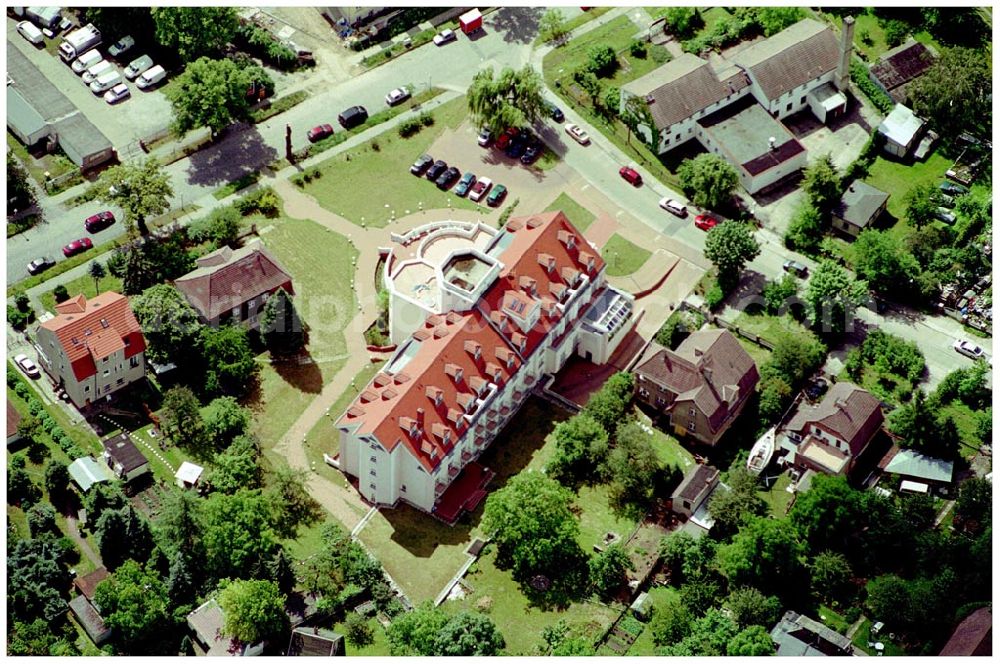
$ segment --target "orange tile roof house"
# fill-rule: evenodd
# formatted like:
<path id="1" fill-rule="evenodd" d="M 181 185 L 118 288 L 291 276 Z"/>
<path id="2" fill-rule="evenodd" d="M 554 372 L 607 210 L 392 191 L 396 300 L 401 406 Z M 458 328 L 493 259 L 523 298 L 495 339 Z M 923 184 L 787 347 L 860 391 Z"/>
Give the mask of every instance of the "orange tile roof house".
<path id="1" fill-rule="evenodd" d="M 142 332 L 126 297 L 118 293 L 106 292 L 88 300 L 82 294 L 55 306 L 58 315 L 40 324 L 37 335 L 40 364 L 58 385 L 64 389 L 77 407 L 86 406 L 145 377 L 144 353 L 146 346 Z"/>
<path id="2" fill-rule="evenodd" d="M 794 466 L 834 475 L 845 475 L 851 471 L 855 461 L 864 451 L 881 428 L 884 420 L 880 402 L 874 395 L 854 384 L 841 382 L 832 386 L 818 405 L 800 402 L 792 416 L 779 432 L 780 447 Z"/>
<path id="3" fill-rule="evenodd" d="M 398 347 L 393 356 L 336 422 L 340 435 L 339 468 L 358 479 L 360 494 L 373 503 L 392 506 L 403 500 L 450 523 L 482 500 L 490 473 L 475 462 L 526 399 L 532 388 L 544 375 L 557 372 L 573 352 L 603 364 L 632 325 L 632 297 L 605 284 L 605 262 L 560 211 L 511 219 L 501 231 L 459 222 L 438 222 L 393 238 L 399 246 L 386 259 L 386 283 L 391 293 L 390 320 Z"/>
<path id="4" fill-rule="evenodd" d="M 635 367 L 635 393 L 638 400 L 668 418 L 677 436 L 688 437 L 706 445 L 716 445 L 745 406 L 760 377 L 754 361 L 729 331 L 716 329 L 693 332 L 674 352 L 652 343 Z"/>
<path id="5" fill-rule="evenodd" d="M 289 294 L 293 293 L 291 277 L 272 254 L 265 249 L 262 243 L 255 241 L 239 249 L 221 248 L 198 259 L 196 269 L 176 279 L 174 284 L 185 296 L 198 313 L 204 323 L 215 326 L 232 321 L 246 323 L 253 328 L 259 326 L 258 318 L 268 297 L 279 288 L 284 288 Z"/>

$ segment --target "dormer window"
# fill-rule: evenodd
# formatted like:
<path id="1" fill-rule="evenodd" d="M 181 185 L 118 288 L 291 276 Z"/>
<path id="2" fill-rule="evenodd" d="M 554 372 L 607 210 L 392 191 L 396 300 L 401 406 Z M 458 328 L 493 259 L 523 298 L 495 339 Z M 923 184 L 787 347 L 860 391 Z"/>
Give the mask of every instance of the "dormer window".
<path id="1" fill-rule="evenodd" d="M 442 437 L 443 443 L 444 445 L 448 445 L 450 444 L 451 432 L 450 430 L 445 430 L 443 435 Z"/>
<path id="2" fill-rule="evenodd" d="M 498 367 L 494 373 L 493 377 L 494 383 L 498 384 L 499 385 L 502 381 L 502 375 L 501 371 Z"/>
<path id="3" fill-rule="evenodd" d="M 507 358 L 507 363 L 506 361 L 507 367 L 508 369 L 512 369 L 514 364 L 514 357 L 513 353 L 508 353 Z"/>
<path id="4" fill-rule="evenodd" d="M 409 435 L 413 438 L 417 438 L 419 434 L 419 425 L 415 421 L 410 424 Z"/>

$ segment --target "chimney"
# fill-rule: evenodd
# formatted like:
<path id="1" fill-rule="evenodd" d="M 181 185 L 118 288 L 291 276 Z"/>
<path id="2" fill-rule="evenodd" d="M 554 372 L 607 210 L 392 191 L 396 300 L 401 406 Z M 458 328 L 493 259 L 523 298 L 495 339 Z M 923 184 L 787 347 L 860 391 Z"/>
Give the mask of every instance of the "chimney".
<path id="1" fill-rule="evenodd" d="M 769 150 L 773 152 L 776 148 L 776 138 L 772 136 L 768 138 L 769 146 Z"/>
<path id="2" fill-rule="evenodd" d="M 835 84 L 839 91 L 846 91 L 850 81 L 850 66 L 853 53 L 853 43 L 855 20 L 851 15 L 843 18 L 839 53 L 839 61 L 835 78 Z"/>

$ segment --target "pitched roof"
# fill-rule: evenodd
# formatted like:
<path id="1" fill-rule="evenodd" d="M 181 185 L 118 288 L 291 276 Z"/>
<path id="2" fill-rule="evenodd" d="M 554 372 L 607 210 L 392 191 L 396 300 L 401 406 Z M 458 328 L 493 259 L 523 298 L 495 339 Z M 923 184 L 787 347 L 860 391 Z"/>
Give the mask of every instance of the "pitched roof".
<path id="1" fill-rule="evenodd" d="M 344 636 L 326 629 L 311 627 L 299 627 L 292 631 L 286 654 L 288 656 L 334 656 L 343 654 L 343 648 Z"/>
<path id="2" fill-rule="evenodd" d="M 759 378 L 755 362 L 729 331 L 718 329 L 708 329 L 693 333 L 674 351 L 662 347 L 635 368 L 636 373 L 667 388 L 678 395 L 677 401 L 691 400 L 706 417 L 712 430 L 716 432 L 729 416 L 730 408 L 744 399 L 752 392 Z"/>
<path id="3" fill-rule="evenodd" d="M 207 320 L 212 320 L 251 299 L 273 291 L 282 286 L 291 291 L 291 277 L 272 254 L 266 250 L 258 240 L 236 250 L 223 247 L 198 259 L 196 269 L 175 280 L 175 285 L 186 297 L 194 308 Z"/>
<path id="4" fill-rule="evenodd" d="M 889 93 L 897 102 L 902 101 L 906 96 L 893 94 L 897 89 L 923 74 L 934 64 L 935 54 L 922 43 L 910 39 L 905 43 L 883 54 L 876 63 L 871 66 L 870 73 Z"/>
<path id="5" fill-rule="evenodd" d="M 90 457 L 82 457 L 69 464 L 68 469 L 71 479 L 80 487 L 82 491 L 86 492 L 95 484 L 113 479 L 109 469 L 103 464 L 99 463 Z"/>
<path id="6" fill-rule="evenodd" d="M 99 645 L 105 641 L 111 635 L 111 630 L 106 625 L 104 620 L 90 600 L 86 596 L 80 595 L 69 602 L 70 608 L 93 642 Z"/>
<path id="7" fill-rule="evenodd" d="M 139 449 L 132 441 L 127 434 L 123 433 L 103 441 L 104 450 L 114 460 L 121 465 L 124 473 L 128 473 L 139 468 L 148 463 L 147 459 Z"/>
<path id="8" fill-rule="evenodd" d="M 693 501 L 706 490 L 706 487 L 710 488 L 717 482 L 719 475 L 719 470 L 711 466 L 698 464 L 687 474 L 674 492 L 674 496 L 687 500 Z"/>
<path id="9" fill-rule="evenodd" d="M 205 656 L 225 656 L 229 654 L 234 641 L 222 635 L 222 631 L 225 621 L 225 614 L 215 598 L 209 600 L 188 614 L 187 621 L 189 628 L 194 631 L 199 641 L 208 648 Z"/>
<path id="10" fill-rule="evenodd" d="M 145 350 L 146 346 L 142 332 L 126 297 L 120 294 L 108 291 L 90 299 L 81 294 L 56 306 L 57 316 L 41 323 L 40 327 L 54 333 L 67 356 L 77 380 L 82 380 L 96 374 L 98 362 L 112 353 L 123 349 L 126 359 Z"/>
<path id="11" fill-rule="evenodd" d="M 93 598 L 97 585 L 108 577 L 110 572 L 103 566 L 90 573 L 81 577 L 74 578 L 74 585 L 81 594 L 89 599 Z"/>
<path id="12" fill-rule="evenodd" d="M 901 475 L 938 482 L 950 483 L 953 477 L 954 463 L 926 455 L 914 450 L 900 449 L 885 466 L 884 471 L 888 473 Z"/>
<path id="13" fill-rule="evenodd" d="M 776 654 L 780 657 L 803 656 L 835 656 L 853 653 L 853 646 L 849 639 L 817 621 L 792 611 L 787 611 L 770 632 L 771 639 L 778 647 Z"/>
<path id="14" fill-rule="evenodd" d="M 833 212 L 834 216 L 838 217 L 860 228 L 864 228 L 873 221 L 875 217 L 886 203 L 890 195 L 878 189 L 859 179 L 852 182 L 844 193 Z"/>
<path id="15" fill-rule="evenodd" d="M 22 418 L 21 414 L 14 407 L 9 399 L 6 404 L 7 410 L 7 438 L 17 435 L 17 430 Z"/>
<path id="16" fill-rule="evenodd" d="M 909 146 L 924 125 L 924 121 L 915 115 L 912 110 L 901 104 L 896 104 L 878 127 L 878 132 L 884 135 L 886 139 L 902 146 Z"/>
<path id="17" fill-rule="evenodd" d="M 473 392 L 472 378 L 477 376 L 487 383 L 495 382 L 497 373 L 504 384 L 515 374 L 522 363 L 507 341 L 488 322 L 482 313 L 474 310 L 461 315 L 428 317 L 421 329 L 444 334 L 418 335 L 421 330 L 402 343 L 385 367 L 359 395 L 338 422 L 338 426 L 356 427 L 359 434 L 371 433 L 388 452 L 402 443 L 428 470 L 433 470 L 458 441 L 469 425 L 463 414 L 467 411 L 459 402 L 459 396 Z M 478 359 L 465 348 L 468 341 L 477 342 L 482 350 Z"/>
<path id="18" fill-rule="evenodd" d="M 797 432 L 805 432 L 816 424 L 821 426 L 848 443 L 853 455 L 858 455 L 864 448 L 881 426 L 884 419 L 878 399 L 867 391 L 851 383 L 839 382 L 831 387 L 820 404 L 816 405 L 800 403 L 785 428 Z"/>
<path id="19" fill-rule="evenodd" d="M 773 100 L 803 84 L 837 68 L 839 57 L 839 47 L 837 39 L 830 27 L 816 20 L 807 18 L 766 39 L 752 45 L 733 56 L 732 60 L 744 68 L 758 84 L 768 100 Z"/>
<path id="20" fill-rule="evenodd" d="M 688 118 L 748 86 L 749 82 L 744 72 L 738 70 L 721 79 L 710 62 L 690 53 L 685 53 L 623 87 L 626 92 L 645 98 L 657 129 L 663 129 Z"/>
<path id="21" fill-rule="evenodd" d="M 992 624 L 992 607 L 983 607 L 978 609 L 965 618 L 955 629 L 948 641 L 944 646 L 939 654 L 941 656 L 987 656 L 992 654 L 991 640 Z"/>

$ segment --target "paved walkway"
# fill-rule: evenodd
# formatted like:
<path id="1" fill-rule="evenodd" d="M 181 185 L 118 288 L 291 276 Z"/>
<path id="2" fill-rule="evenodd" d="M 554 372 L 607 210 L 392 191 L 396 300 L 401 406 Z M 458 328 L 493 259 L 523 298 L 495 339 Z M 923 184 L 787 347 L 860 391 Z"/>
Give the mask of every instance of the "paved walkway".
<path id="1" fill-rule="evenodd" d="M 99 554 L 95 552 L 88 542 L 79 531 L 78 521 L 75 515 L 67 515 L 67 531 L 68 535 L 77 545 L 80 550 L 97 569 L 103 566 L 103 562 Z"/>

